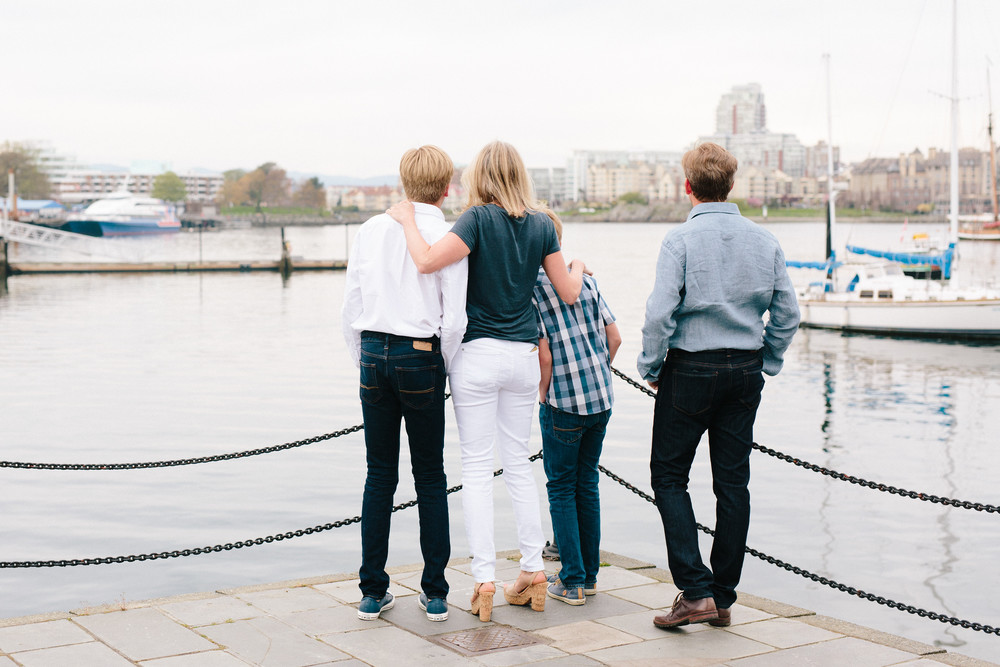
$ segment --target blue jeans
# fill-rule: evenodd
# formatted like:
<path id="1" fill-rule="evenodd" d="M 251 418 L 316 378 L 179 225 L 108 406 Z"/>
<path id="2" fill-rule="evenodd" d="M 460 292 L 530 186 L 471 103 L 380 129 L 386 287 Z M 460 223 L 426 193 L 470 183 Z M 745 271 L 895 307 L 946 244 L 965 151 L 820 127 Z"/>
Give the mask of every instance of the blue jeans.
<path id="1" fill-rule="evenodd" d="M 749 461 L 753 440 L 753 427 L 763 387 L 761 351 L 715 350 L 691 353 L 680 350 L 670 350 L 660 376 L 654 411 L 651 463 L 651 481 L 664 529 L 668 554 L 668 564 L 675 584 L 689 600 L 713 596 L 718 608 L 729 608 L 736 600 L 735 588 L 740 579 L 750 518 Z M 699 548 L 697 527 L 688 490 L 689 474 L 698 444 L 706 430 L 709 436 L 710 457 L 716 506 L 716 532 L 710 556 L 711 571 L 704 565 Z"/>
<path id="2" fill-rule="evenodd" d="M 547 404 L 540 404 L 539 416 L 543 445 L 543 460 L 547 481 L 546 485 L 555 540 L 558 545 L 561 564 L 560 579 L 566 588 L 576 588 L 596 582 L 600 563 L 600 507 L 598 486 L 599 478 L 598 463 L 611 410 L 591 415 L 579 415 L 556 409 Z"/>
<path id="3" fill-rule="evenodd" d="M 386 334 L 365 331 L 361 336 L 360 387 L 367 454 L 367 475 L 364 492 L 361 523 L 362 563 L 360 570 L 360 587 L 363 595 L 381 599 L 389 587 L 389 577 L 385 571 L 393 497 L 398 481 L 401 421 L 405 422 L 418 505 L 420 542 L 424 563 L 421 585 L 428 598 L 445 598 L 449 589 L 444 574 L 450 555 L 449 521 L 443 458 L 445 369 L 437 338 L 422 341 Z"/>

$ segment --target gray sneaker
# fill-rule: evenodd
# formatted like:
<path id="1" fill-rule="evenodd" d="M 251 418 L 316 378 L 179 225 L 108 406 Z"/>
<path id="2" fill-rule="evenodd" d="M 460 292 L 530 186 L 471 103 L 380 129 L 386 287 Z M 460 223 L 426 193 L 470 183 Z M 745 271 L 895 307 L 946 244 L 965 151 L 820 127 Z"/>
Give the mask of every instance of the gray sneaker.
<path id="1" fill-rule="evenodd" d="M 591 596 L 596 595 L 597 590 L 597 586 L 596 582 L 585 582 L 583 588 L 585 596 Z M 547 576 L 547 581 L 550 585 L 561 582 L 557 573 Z"/>
<path id="2" fill-rule="evenodd" d="M 420 593 L 418 597 L 418 604 L 426 613 L 428 620 L 433 621 L 444 621 L 448 619 L 448 608 L 446 600 L 442 598 L 428 598 L 425 593 Z"/>
<path id="3" fill-rule="evenodd" d="M 394 605 L 395 600 L 391 593 L 387 592 L 380 600 L 370 596 L 365 596 L 361 601 L 358 608 L 358 618 L 362 620 L 377 620 L 382 612 L 391 609 Z"/>

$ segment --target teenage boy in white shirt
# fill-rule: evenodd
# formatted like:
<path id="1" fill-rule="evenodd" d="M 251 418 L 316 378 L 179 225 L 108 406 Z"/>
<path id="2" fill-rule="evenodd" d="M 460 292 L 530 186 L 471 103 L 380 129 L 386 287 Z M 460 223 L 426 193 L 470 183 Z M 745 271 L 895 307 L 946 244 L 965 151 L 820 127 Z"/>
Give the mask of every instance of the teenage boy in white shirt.
<path id="1" fill-rule="evenodd" d="M 360 372 L 360 388 L 367 455 L 367 474 L 362 507 L 362 562 L 359 582 L 363 597 L 357 614 L 361 620 L 373 620 L 395 604 L 385 570 L 393 497 L 398 481 L 401 420 L 405 423 L 418 505 L 421 547 L 424 565 L 418 602 L 431 621 L 446 621 L 448 584 L 443 573 L 450 556 L 449 522 L 443 459 L 445 375 L 462 341 L 466 327 L 467 258 L 431 274 L 420 274 L 409 256 L 402 227 L 385 213 L 365 221 L 355 238 L 347 268 L 342 324 L 348 350 Z M 434 145 L 406 151 L 400 162 L 400 176 L 407 198 L 414 203 L 417 227 L 430 245 L 451 231 L 440 208 L 455 170 L 450 157 Z"/>

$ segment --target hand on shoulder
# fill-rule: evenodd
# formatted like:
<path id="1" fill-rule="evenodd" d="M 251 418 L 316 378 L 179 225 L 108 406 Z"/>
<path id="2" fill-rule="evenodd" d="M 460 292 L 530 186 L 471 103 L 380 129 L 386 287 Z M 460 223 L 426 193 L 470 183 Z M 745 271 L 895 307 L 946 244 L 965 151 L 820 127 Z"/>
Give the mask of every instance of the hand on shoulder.
<path id="1" fill-rule="evenodd" d="M 403 200 L 392 205 L 385 213 L 401 224 L 411 223 L 415 224 L 415 209 L 412 203 L 407 200 Z"/>

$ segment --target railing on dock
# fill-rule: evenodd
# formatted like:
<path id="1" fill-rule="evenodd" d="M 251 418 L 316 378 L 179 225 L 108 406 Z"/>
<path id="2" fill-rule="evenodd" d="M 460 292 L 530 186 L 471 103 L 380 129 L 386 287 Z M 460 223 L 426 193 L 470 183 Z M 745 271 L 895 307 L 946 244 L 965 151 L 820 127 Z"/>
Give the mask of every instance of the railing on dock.
<path id="1" fill-rule="evenodd" d="M 209 546 L 139 554 L 102 557 L 28 561 L 0 561 L 0 569 L 62 567 L 120 563 L 164 559 L 226 551 L 291 539 L 361 522 L 359 515 L 333 522 L 272 535 Z M 183 459 L 124 463 L 97 463 L 91 464 L 0 461 L 0 468 L 44 470 L 103 471 L 173 467 L 231 460 L 282 451 L 327 441 L 363 430 L 363 425 L 355 425 L 341 430 L 305 439 L 262 448 L 224 454 Z M 847 585 L 791 564 L 748 546 L 745 550 L 747 554 L 808 579 L 850 595 L 918 616 L 1000 637 L 1000 627 L 964 620 L 897 601 Z M 985 503 L 954 499 L 909 490 L 868 480 L 825 468 L 754 443 L 754 449 L 801 468 L 867 488 L 914 499 L 992 514 L 1000 514 L 1000 507 Z M 608 477 L 647 502 L 656 504 L 652 496 L 599 464 L 598 469 Z M 615 375 L 647 395 L 655 397 L 655 393 L 613 367 Z M 416 499 L 393 506 L 395 512 L 417 505 Z M 698 529 L 714 537 L 715 531 L 699 523 Z M 447 495 L 461 491 L 462 484 L 447 489 Z M 529 459 L 533 461 L 543 458 L 540 450 Z M 495 477 L 503 474 L 503 468 L 494 471 Z"/>
<path id="2" fill-rule="evenodd" d="M 143 257 L 135 248 L 128 248 L 103 238 L 74 233 L 44 226 L 10 220 L 0 216 L 0 236 L 10 241 L 54 249 L 68 250 L 82 254 L 129 261 L 139 261 Z"/>

